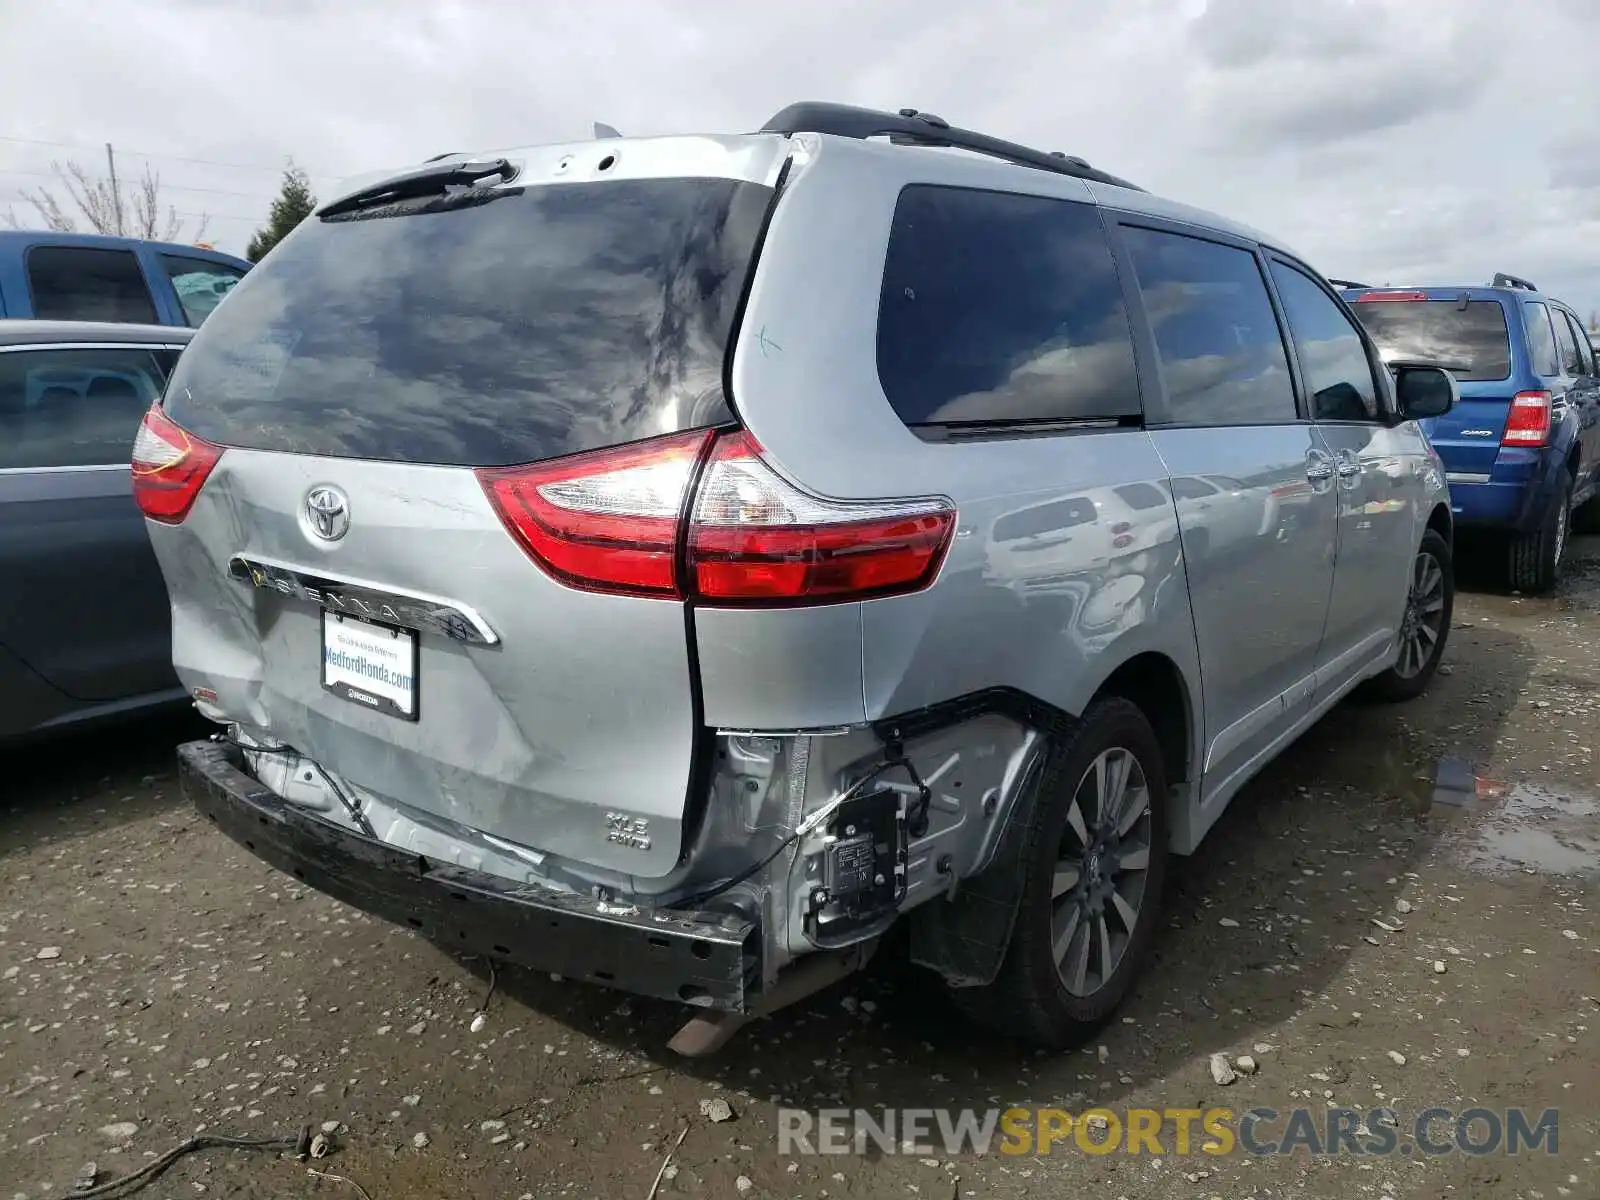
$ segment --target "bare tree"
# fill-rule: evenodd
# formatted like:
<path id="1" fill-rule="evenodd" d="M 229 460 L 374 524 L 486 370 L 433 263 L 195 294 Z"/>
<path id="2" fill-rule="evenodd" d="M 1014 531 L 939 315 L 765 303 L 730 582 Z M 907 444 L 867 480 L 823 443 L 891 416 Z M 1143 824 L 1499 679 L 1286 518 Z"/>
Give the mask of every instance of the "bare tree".
<path id="1" fill-rule="evenodd" d="M 176 239 L 184 222 L 173 206 L 161 204 L 159 175 L 148 163 L 129 195 L 118 176 L 112 146 L 107 146 L 107 175 L 98 177 L 77 162 L 52 162 L 52 171 L 67 200 L 44 188 L 21 192 L 21 198 L 37 210 L 46 228 L 56 232 L 77 232 L 80 220 L 97 233 L 170 241 Z M 191 240 L 203 239 L 210 218 L 202 213 Z M 14 210 L 7 210 L 6 223 L 14 229 L 28 227 Z"/>

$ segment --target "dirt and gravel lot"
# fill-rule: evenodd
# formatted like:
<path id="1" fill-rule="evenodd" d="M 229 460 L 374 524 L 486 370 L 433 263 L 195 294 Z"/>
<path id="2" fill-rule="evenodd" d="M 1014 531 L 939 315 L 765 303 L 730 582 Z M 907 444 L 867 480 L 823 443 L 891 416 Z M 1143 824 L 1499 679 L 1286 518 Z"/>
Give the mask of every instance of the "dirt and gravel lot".
<path id="1" fill-rule="evenodd" d="M 258 863 L 199 821 L 177 794 L 169 748 L 194 728 L 171 720 L 0 758 L 0 1200 L 63 1196 L 91 1160 L 104 1178 L 126 1175 L 196 1132 L 265 1137 L 327 1127 L 335 1152 L 311 1164 L 267 1152 L 209 1149 L 176 1162 L 142 1196 L 333 1197 L 409 1198 L 646 1197 L 673 1147 L 657 1196 L 1046 1196 L 1283 1198 L 1600 1197 L 1600 930 L 1595 919 L 1600 876 L 1600 541 L 1586 540 L 1557 596 L 1533 600 L 1480 588 L 1460 596 L 1445 674 L 1424 700 L 1400 709 L 1346 704 L 1253 784 L 1173 881 L 1157 960 L 1127 1010 L 1083 1051 L 1052 1058 L 1022 1050 L 960 1024 L 928 979 L 889 963 L 747 1030 L 717 1058 L 684 1062 L 665 1050 L 677 1012 L 612 993 L 503 971 L 476 1032 L 488 971 L 313 893 Z M 778 1105 L 814 1108 L 1059 1106 L 1065 1108 L 1395 1108 L 1404 1127 L 1423 1108 L 1560 1109 L 1557 1153 L 1332 1157 L 1189 1154 L 1087 1154 L 1069 1142 L 1047 1154 L 779 1156 Z M 1435 802 L 1440 757 L 1468 759 L 1484 781 L 1468 805 Z M 1221 1087 L 1207 1064 L 1212 1053 L 1253 1055 L 1260 1069 Z M 701 1102 L 727 1100 L 733 1119 L 713 1122 Z"/>

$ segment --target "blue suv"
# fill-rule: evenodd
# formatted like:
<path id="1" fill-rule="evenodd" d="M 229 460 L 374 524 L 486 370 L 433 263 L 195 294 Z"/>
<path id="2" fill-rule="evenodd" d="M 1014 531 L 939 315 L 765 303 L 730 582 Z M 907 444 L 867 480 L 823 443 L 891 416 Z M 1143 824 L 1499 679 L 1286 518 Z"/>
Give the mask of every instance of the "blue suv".
<path id="1" fill-rule="evenodd" d="M 1459 383 L 1460 403 L 1444 416 L 1422 423 L 1445 466 L 1458 531 L 1485 530 L 1508 536 L 1507 570 L 1512 587 L 1529 592 L 1546 592 L 1558 579 L 1570 529 L 1594 529 L 1600 525 L 1600 384 L 1595 352 L 1583 324 L 1569 307 L 1520 278 L 1501 273 L 1488 285 L 1379 288 L 1337 280 L 1343 295 L 1388 360 L 1430 362 L 1451 368 Z"/>

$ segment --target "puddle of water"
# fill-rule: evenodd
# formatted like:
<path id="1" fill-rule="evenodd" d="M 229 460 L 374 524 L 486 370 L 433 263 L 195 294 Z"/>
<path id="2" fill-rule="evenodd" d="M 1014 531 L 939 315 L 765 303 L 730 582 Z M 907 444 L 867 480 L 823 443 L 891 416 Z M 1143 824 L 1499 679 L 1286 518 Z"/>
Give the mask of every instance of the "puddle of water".
<path id="1" fill-rule="evenodd" d="M 1580 790 L 1527 782 L 1502 782 L 1479 774 L 1465 757 L 1447 756 L 1440 760 L 1431 797 L 1433 806 L 1442 805 L 1477 817 L 1448 838 L 1456 857 L 1467 867 L 1493 873 L 1513 872 L 1600 878 L 1600 800 Z"/>

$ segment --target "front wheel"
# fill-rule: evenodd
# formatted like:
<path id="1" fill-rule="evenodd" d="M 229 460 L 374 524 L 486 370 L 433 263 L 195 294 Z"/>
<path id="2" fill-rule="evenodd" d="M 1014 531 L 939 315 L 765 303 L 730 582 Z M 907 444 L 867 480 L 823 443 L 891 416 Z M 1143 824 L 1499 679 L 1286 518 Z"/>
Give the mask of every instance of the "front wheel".
<path id="1" fill-rule="evenodd" d="M 1453 562 L 1450 546 L 1440 534 L 1430 528 L 1424 536 L 1414 559 L 1400 628 L 1397 636 L 1398 646 L 1396 661 L 1388 670 L 1373 679 L 1370 690 L 1379 698 L 1395 701 L 1413 700 L 1424 692 L 1438 669 L 1448 638 L 1452 617 L 1454 593 Z"/>
<path id="2" fill-rule="evenodd" d="M 1162 752 L 1150 724 L 1137 705 L 1113 696 L 1093 704 L 1041 774 L 1022 865 L 1026 873 L 1022 900 L 1001 972 L 989 986 L 953 989 L 954 1002 L 971 1017 L 1002 1032 L 1054 1050 L 1075 1044 L 1106 1019 L 1125 997 L 1148 954 L 1157 921 L 1167 858 L 1166 785 Z"/>

